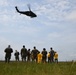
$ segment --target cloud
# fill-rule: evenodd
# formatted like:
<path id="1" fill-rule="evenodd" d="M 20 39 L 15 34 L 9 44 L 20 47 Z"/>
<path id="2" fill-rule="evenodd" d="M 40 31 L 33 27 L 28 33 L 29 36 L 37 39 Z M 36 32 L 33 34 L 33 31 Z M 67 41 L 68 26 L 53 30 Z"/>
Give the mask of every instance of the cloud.
<path id="1" fill-rule="evenodd" d="M 43 18 L 50 20 L 51 22 L 57 22 L 58 21 L 59 22 L 59 21 L 73 21 L 74 22 L 76 20 L 76 16 L 75 16 L 76 15 L 76 11 L 75 10 L 76 10 L 76 8 L 75 8 L 75 1 L 69 1 L 69 0 L 46 0 L 44 1 L 44 4 L 42 4 L 42 6 L 40 7 L 41 10 L 40 11 L 38 11 L 38 15 L 42 16 Z M 46 3 L 45 3 L 46 2 Z M 38 7 L 39 8 L 39 7 Z M 44 16 L 45 16 L 45 17 Z"/>
<path id="2" fill-rule="evenodd" d="M 8 45 L 11 44 L 11 41 L 7 39 L 2 36 L 0 38 L 0 42 L 1 42 L 0 46 L 2 46 L 2 47 L 8 44 Z"/>
<path id="3" fill-rule="evenodd" d="M 55 32 L 51 33 L 48 35 L 49 40 L 51 37 L 52 41 L 53 39 L 57 39 L 60 38 L 60 34 Z"/>
<path id="4" fill-rule="evenodd" d="M 67 14 L 66 18 L 65 16 L 66 20 L 71 21 L 76 21 L 76 10 L 72 11 L 71 13 Z"/>
<path id="5" fill-rule="evenodd" d="M 4 6 L 8 6 L 8 1 L 6 0 L 0 0 L 0 7 Z"/>
<path id="6" fill-rule="evenodd" d="M 32 40 L 33 43 L 38 44 L 44 44 L 44 41 L 38 40 Z"/>
<path id="7" fill-rule="evenodd" d="M 45 18 L 51 21 L 55 21 L 53 22 L 57 21 L 61 21 L 65 19 L 64 17 L 67 13 L 68 14 L 70 8 L 71 10 L 70 2 L 67 0 L 47 0 L 49 1 L 45 1 L 47 2 L 40 7 L 41 10 L 37 12 L 39 12 L 39 15 L 44 16 L 45 14 Z M 38 6 L 38 8 L 39 8 L 39 7 Z"/>

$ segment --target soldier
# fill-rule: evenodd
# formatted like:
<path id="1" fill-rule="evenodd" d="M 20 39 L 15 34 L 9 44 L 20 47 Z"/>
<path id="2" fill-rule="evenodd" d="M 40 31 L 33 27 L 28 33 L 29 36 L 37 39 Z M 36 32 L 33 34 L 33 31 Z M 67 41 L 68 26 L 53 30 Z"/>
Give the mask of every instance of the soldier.
<path id="1" fill-rule="evenodd" d="M 50 53 L 51 62 L 54 62 L 54 51 L 52 47 L 49 49 L 51 50 Z"/>
<path id="2" fill-rule="evenodd" d="M 15 56 L 15 60 L 18 61 L 19 61 L 19 53 L 16 49 L 14 55 Z"/>
<path id="3" fill-rule="evenodd" d="M 47 53 L 46 48 L 43 48 L 42 55 L 42 62 L 45 63 L 46 63 L 47 55 Z"/>
<path id="4" fill-rule="evenodd" d="M 21 48 L 21 53 L 22 61 L 26 61 L 27 51 L 27 49 L 26 49 L 24 44 L 22 50 Z"/>
<path id="5" fill-rule="evenodd" d="M 10 46 L 9 44 L 8 47 L 3 51 L 6 53 L 5 56 L 5 62 L 8 62 L 9 63 L 11 58 L 11 54 L 13 51 L 13 50 Z"/>
<path id="6" fill-rule="evenodd" d="M 30 61 L 30 58 L 31 54 L 30 49 L 28 49 L 27 54 L 27 61 Z"/>
<path id="7" fill-rule="evenodd" d="M 36 49 L 35 45 L 34 48 L 31 53 L 32 57 L 32 61 L 35 61 L 35 59 L 37 63 L 37 54 L 40 52 Z"/>

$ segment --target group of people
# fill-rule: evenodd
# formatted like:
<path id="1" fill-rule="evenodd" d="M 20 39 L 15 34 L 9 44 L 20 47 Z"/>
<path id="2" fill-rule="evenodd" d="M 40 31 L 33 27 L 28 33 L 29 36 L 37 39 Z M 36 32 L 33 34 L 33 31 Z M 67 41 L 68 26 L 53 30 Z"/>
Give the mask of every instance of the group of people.
<path id="1" fill-rule="evenodd" d="M 52 47 L 51 47 L 49 52 L 47 52 L 46 48 L 43 48 L 42 52 L 41 52 L 37 49 L 36 48 L 34 45 L 33 50 L 28 49 L 27 51 L 27 47 L 26 49 L 24 44 L 22 50 L 21 48 L 20 54 L 16 49 L 14 55 L 15 56 L 15 60 L 18 61 L 19 61 L 19 55 L 21 55 L 21 57 L 22 61 L 26 61 L 29 62 L 34 61 L 38 63 L 44 63 L 48 62 L 49 63 L 54 62 L 58 63 L 58 53 L 55 51 L 54 51 Z M 13 50 L 9 44 L 8 47 L 4 50 L 5 54 L 5 62 L 8 62 L 9 64 L 11 57 L 11 53 L 13 53 Z"/>

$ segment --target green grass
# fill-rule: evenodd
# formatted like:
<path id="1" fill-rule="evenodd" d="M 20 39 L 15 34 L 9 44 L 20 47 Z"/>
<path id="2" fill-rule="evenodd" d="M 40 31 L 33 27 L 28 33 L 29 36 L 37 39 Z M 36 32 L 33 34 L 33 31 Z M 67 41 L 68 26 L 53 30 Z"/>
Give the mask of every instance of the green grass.
<path id="1" fill-rule="evenodd" d="M 76 75 L 76 62 L 62 62 L 57 64 L 55 63 L 50 63 L 42 64 L 44 63 L 38 64 L 33 62 L 29 63 L 25 62 L 10 62 L 9 64 L 4 62 L 0 62 L 0 75 Z"/>

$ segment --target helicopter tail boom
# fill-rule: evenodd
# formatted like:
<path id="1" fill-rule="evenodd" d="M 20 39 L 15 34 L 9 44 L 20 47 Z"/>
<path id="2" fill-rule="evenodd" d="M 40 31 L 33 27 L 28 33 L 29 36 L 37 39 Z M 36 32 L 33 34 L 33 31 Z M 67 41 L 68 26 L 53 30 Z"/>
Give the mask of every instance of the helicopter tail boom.
<path id="1" fill-rule="evenodd" d="M 17 7 L 18 6 L 15 7 L 17 12 L 20 12 Z"/>

